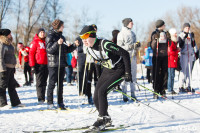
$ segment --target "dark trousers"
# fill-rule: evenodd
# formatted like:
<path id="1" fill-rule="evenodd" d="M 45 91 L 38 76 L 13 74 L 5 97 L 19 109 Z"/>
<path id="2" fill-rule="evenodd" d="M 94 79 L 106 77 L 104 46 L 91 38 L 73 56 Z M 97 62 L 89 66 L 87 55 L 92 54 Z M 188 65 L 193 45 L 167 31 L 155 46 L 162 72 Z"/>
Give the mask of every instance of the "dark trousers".
<path id="1" fill-rule="evenodd" d="M 25 62 L 24 65 L 24 72 L 25 78 L 25 82 L 29 82 L 30 84 L 31 80 L 31 67 L 29 66 L 29 62 Z M 28 76 L 27 74 L 28 72 Z"/>
<path id="2" fill-rule="evenodd" d="M 53 93 L 55 86 L 56 82 L 58 86 L 58 67 L 48 67 L 49 75 L 49 83 L 47 93 L 47 104 L 53 104 Z M 59 104 L 63 103 L 63 82 L 65 74 L 65 67 L 61 67 L 60 69 L 59 84 L 59 88 L 57 90 L 57 103 Z"/>
<path id="3" fill-rule="evenodd" d="M 36 82 L 36 86 L 38 101 L 45 101 L 45 95 L 47 82 L 48 74 L 48 69 L 47 65 L 43 65 L 37 64 L 35 66 Z"/>
<path id="4" fill-rule="evenodd" d="M 147 75 L 148 83 L 152 83 L 152 68 L 147 68 Z"/>
<path id="5" fill-rule="evenodd" d="M 15 81 L 14 76 L 15 68 L 7 68 L 6 67 L 7 71 L 3 72 L 0 73 L 0 107 L 7 105 L 6 90 L 7 87 L 8 89 L 8 93 L 10 98 L 11 104 L 11 106 L 16 106 L 21 103 L 15 88 L 16 86 L 16 79 Z"/>
<path id="6" fill-rule="evenodd" d="M 73 69 L 71 65 L 70 65 L 66 67 L 66 79 L 67 83 L 71 83 L 72 77 Z"/>
<path id="7" fill-rule="evenodd" d="M 86 75 L 87 72 L 85 72 L 85 78 L 82 77 L 84 76 L 85 65 L 79 65 L 78 63 L 78 73 L 79 71 L 78 76 L 79 90 L 79 95 L 81 92 L 82 90 L 83 92 L 84 88 L 86 88 L 86 84 L 87 82 L 86 81 L 87 76 L 86 78 L 87 73 Z M 84 86 L 83 89 L 83 91 L 82 89 L 83 83 L 84 82 Z M 86 79 L 84 80 L 83 82 L 83 79 Z M 87 70 L 87 69 L 86 68 L 86 70 Z"/>
<path id="8" fill-rule="evenodd" d="M 124 74 L 124 68 L 118 69 L 110 69 L 104 68 L 102 73 L 97 83 L 97 85 L 94 92 L 94 103 L 99 113 L 99 116 L 103 116 L 108 115 L 107 108 L 108 110 L 108 107 L 107 94 L 109 90 L 121 83 L 122 80 L 117 82 L 116 81 L 121 78 Z"/>
<path id="9" fill-rule="evenodd" d="M 97 78 L 97 77 L 95 65 L 94 63 L 87 63 L 87 78 L 86 83 L 87 81 L 86 88 L 84 88 L 84 94 L 88 96 L 88 98 L 92 96 L 91 90 L 91 86 L 93 73 L 94 73 L 94 80 L 95 86 L 96 88 Z"/>
<path id="10" fill-rule="evenodd" d="M 166 56 L 162 56 L 157 58 L 155 57 L 154 56 L 152 61 L 153 63 L 153 85 L 154 91 L 161 94 L 161 95 L 165 94 L 165 90 L 167 89 L 168 71 L 168 57 Z"/>

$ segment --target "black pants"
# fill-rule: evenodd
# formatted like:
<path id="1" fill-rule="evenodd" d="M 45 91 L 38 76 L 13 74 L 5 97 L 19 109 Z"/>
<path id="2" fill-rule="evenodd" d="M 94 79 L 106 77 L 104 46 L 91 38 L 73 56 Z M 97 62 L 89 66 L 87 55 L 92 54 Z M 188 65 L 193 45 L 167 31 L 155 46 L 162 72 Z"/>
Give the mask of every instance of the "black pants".
<path id="1" fill-rule="evenodd" d="M 36 82 L 36 86 L 38 101 L 43 101 L 41 100 L 45 101 L 45 95 L 47 82 L 48 74 L 48 69 L 47 65 L 43 65 L 37 64 L 35 66 Z"/>
<path id="2" fill-rule="evenodd" d="M 6 90 L 6 88 L 8 88 L 8 92 L 10 99 L 11 102 L 11 106 L 15 106 L 21 103 L 15 88 L 16 86 L 16 79 L 15 81 L 14 76 L 15 68 L 7 68 L 6 67 L 7 71 L 3 72 L 0 73 L 0 107 L 7 105 Z"/>
<path id="3" fill-rule="evenodd" d="M 78 72 L 78 77 L 79 91 L 79 95 L 81 92 L 82 91 L 83 91 L 85 87 L 86 89 L 86 82 L 87 84 L 86 80 L 87 76 L 86 78 L 87 73 L 86 71 L 85 76 L 84 85 L 83 90 L 82 90 L 83 82 L 84 77 L 83 79 L 84 73 L 85 65 L 79 65 L 78 63 L 78 70 L 79 74 Z M 87 69 L 86 68 L 86 70 L 87 70 Z"/>
<path id="4" fill-rule="evenodd" d="M 29 82 L 30 83 L 31 82 L 31 67 L 29 66 L 29 62 L 26 62 L 24 63 L 24 75 L 25 75 L 25 82 Z M 28 80 L 29 77 L 29 80 Z M 28 75 L 27 74 L 28 73 Z M 30 76 L 28 77 L 28 76 Z"/>
<path id="5" fill-rule="evenodd" d="M 97 77 L 95 65 L 94 63 L 87 63 L 87 78 L 86 83 L 87 81 L 86 88 L 84 88 L 84 91 L 83 91 L 86 96 L 87 94 L 88 98 L 92 96 L 91 90 L 91 86 L 93 73 L 94 73 L 94 82 L 96 86 L 97 81 Z"/>
<path id="6" fill-rule="evenodd" d="M 148 83 L 152 83 L 152 68 L 148 67 L 147 68 L 147 75 Z"/>
<path id="7" fill-rule="evenodd" d="M 47 104 L 53 104 L 53 93 L 55 86 L 56 82 L 58 86 L 58 67 L 48 67 L 49 75 L 49 83 L 47 93 Z M 61 67 L 60 69 L 59 84 L 59 88 L 57 90 L 57 103 L 59 104 L 63 103 L 63 82 L 65 74 L 65 67 Z"/>
<path id="8" fill-rule="evenodd" d="M 165 94 L 165 90 L 167 89 L 168 71 L 168 57 L 166 56 L 162 57 L 164 56 L 162 56 L 157 58 L 155 57 L 154 56 L 152 61 L 153 63 L 153 85 L 154 91 L 161 94 L 161 95 Z"/>
<path id="9" fill-rule="evenodd" d="M 99 113 L 99 116 L 103 116 L 108 115 L 107 108 L 108 110 L 108 107 L 107 94 L 109 90 L 121 83 L 122 80 L 118 81 L 124 74 L 124 68 L 116 69 L 110 69 L 104 68 L 102 73 L 98 81 L 97 85 L 95 89 L 94 96 L 94 103 Z"/>

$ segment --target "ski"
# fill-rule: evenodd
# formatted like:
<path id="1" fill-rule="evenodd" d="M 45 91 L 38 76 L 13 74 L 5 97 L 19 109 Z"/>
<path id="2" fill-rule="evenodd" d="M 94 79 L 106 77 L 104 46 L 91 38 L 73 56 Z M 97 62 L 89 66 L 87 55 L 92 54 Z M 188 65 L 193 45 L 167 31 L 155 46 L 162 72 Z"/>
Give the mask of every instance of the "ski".
<path id="1" fill-rule="evenodd" d="M 120 125 L 115 127 L 111 126 L 112 127 L 106 127 L 101 130 L 99 129 L 89 129 L 82 132 L 84 133 L 96 133 L 105 132 L 109 132 L 117 130 L 124 129 L 129 127 L 131 126 L 122 125 Z"/>
<path id="2" fill-rule="evenodd" d="M 63 129 L 54 130 L 56 129 L 51 130 L 37 131 L 22 131 L 25 133 L 35 133 L 44 132 L 42 133 L 49 132 L 60 132 L 67 131 L 80 130 L 84 130 L 89 128 L 91 126 L 86 126 L 84 127 L 69 128 Z"/>
<path id="3" fill-rule="evenodd" d="M 65 110 L 58 109 L 52 110 L 47 109 L 41 110 L 38 111 L 49 112 L 56 112 L 57 113 L 62 112 L 66 113 L 77 112 L 85 112 L 78 109 L 69 109 L 69 108 Z"/>

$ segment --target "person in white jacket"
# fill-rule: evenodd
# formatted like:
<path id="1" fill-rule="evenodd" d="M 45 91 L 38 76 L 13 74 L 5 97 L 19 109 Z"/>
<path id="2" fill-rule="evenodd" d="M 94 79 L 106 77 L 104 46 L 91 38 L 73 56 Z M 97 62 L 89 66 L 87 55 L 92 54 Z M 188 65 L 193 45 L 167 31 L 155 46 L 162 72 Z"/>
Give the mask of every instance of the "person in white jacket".
<path id="1" fill-rule="evenodd" d="M 138 42 L 136 42 L 136 36 L 134 32 L 130 30 L 133 28 L 133 22 L 131 18 L 126 18 L 122 20 L 123 26 L 117 37 L 117 45 L 118 45 L 129 52 L 131 61 L 131 68 L 132 78 L 133 82 L 136 82 L 137 62 L 136 53 L 136 49 L 140 47 L 140 43 Z M 135 93 L 135 85 L 134 83 L 130 83 L 131 95 L 131 97 L 136 98 Z M 127 93 L 127 84 L 124 80 L 121 84 L 123 92 L 126 93 Z M 123 95 L 123 101 L 126 102 L 129 100 L 127 96 Z"/>

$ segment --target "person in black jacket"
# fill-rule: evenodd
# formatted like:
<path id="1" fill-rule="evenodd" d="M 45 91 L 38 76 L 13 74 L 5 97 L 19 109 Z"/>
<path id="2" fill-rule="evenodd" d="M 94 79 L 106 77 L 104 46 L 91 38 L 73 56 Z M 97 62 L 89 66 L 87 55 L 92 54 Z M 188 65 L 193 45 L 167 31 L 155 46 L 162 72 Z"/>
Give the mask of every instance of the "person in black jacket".
<path id="1" fill-rule="evenodd" d="M 107 96 L 108 92 L 109 92 L 123 80 L 122 76 L 124 76 L 124 78 L 127 82 L 132 81 L 132 77 L 131 72 L 130 57 L 128 52 L 110 41 L 102 39 L 98 39 L 96 36 L 96 32 L 92 26 L 85 26 L 80 33 L 80 36 L 83 41 L 84 45 L 87 47 L 87 51 L 94 59 L 96 63 L 101 63 L 104 67 L 103 71 L 97 83 L 94 94 L 94 103 L 99 113 L 99 116 L 96 122 L 90 128 L 91 130 L 95 130 L 100 129 L 100 131 L 102 127 L 108 126 L 112 124 L 111 118 L 108 113 L 108 105 Z"/>
<path id="2" fill-rule="evenodd" d="M 14 52 L 15 51 L 13 45 L 11 44 L 12 42 L 12 38 L 11 31 L 8 29 L 0 29 L 0 67 L 0 107 L 6 107 L 7 105 L 6 90 L 8 87 L 8 93 L 10 97 L 11 106 L 16 107 L 23 107 L 26 105 L 22 104 L 21 103 L 16 90 L 16 81 L 14 77 L 16 61 L 16 58 Z"/>
<path id="3" fill-rule="evenodd" d="M 66 53 L 72 52 L 72 51 L 76 49 L 76 46 L 72 45 L 71 46 L 67 46 L 65 43 L 65 39 L 63 35 L 62 36 L 62 32 L 64 28 L 64 22 L 58 19 L 56 19 L 52 24 L 53 29 L 49 31 L 47 36 L 46 39 L 46 47 L 48 62 L 49 80 L 48 88 L 47 93 L 47 99 L 48 109 L 56 109 L 56 108 L 53 103 L 53 91 L 55 87 L 56 82 L 58 86 L 57 94 L 57 98 L 58 108 L 62 109 L 66 109 L 64 104 L 63 101 L 63 83 L 65 72 L 65 67 L 67 66 L 66 57 Z M 58 69 L 60 70 L 58 73 Z"/>
<path id="4" fill-rule="evenodd" d="M 164 31 L 165 27 L 165 22 L 162 20 L 157 20 L 156 23 L 156 30 L 152 33 L 151 38 L 151 45 L 153 52 L 153 56 L 152 60 L 153 66 L 153 87 L 155 92 L 160 94 L 164 96 L 166 96 L 166 92 L 165 91 L 167 88 L 168 70 L 168 54 L 167 54 L 169 35 L 170 37 L 169 33 Z M 158 95 L 156 95 L 154 94 L 153 98 L 156 99 L 158 99 Z"/>

